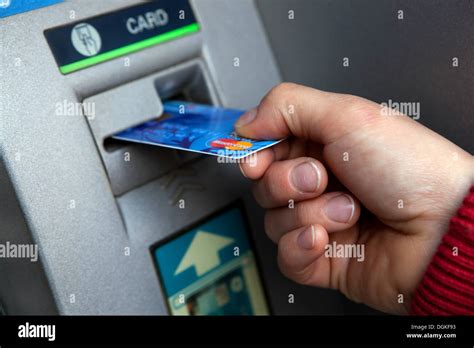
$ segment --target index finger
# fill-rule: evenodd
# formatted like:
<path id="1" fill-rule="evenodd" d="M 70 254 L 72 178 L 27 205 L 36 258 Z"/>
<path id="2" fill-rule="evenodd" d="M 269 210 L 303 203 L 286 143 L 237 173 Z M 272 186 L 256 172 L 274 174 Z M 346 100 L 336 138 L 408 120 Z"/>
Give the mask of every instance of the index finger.
<path id="1" fill-rule="evenodd" d="M 274 146 L 256 153 L 254 156 L 249 156 L 243 159 L 240 163 L 240 168 L 244 176 L 250 179 L 255 180 L 260 179 L 273 162 L 305 156 L 306 148 L 306 144 L 304 140 L 296 138 L 289 138 Z"/>
<path id="2" fill-rule="evenodd" d="M 299 85 L 288 83 L 283 83 L 272 89 L 263 99 L 258 107 L 247 112 L 236 122 L 235 127 L 237 133 L 244 137 L 255 139 L 280 139 L 292 135 L 317 142 L 326 145 L 336 140 L 340 137 L 361 127 L 380 115 L 380 105 L 365 99 L 355 96 L 326 92 Z"/>

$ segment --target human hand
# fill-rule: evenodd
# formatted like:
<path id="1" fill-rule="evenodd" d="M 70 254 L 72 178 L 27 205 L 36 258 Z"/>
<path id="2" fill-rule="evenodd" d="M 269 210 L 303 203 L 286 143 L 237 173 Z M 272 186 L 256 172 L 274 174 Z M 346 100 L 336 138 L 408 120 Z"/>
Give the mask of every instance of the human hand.
<path id="1" fill-rule="evenodd" d="M 474 165 L 472 156 L 441 136 L 406 116 L 382 116 L 380 105 L 359 97 L 325 92 L 297 85 L 285 83 L 274 88 L 262 101 L 259 106 L 243 115 L 236 124 L 236 131 L 242 136 L 255 139 L 275 139 L 290 137 L 282 143 L 258 153 L 255 163 L 242 163 L 241 168 L 245 176 L 255 181 L 254 195 L 258 203 L 266 209 L 265 230 L 270 239 L 278 244 L 278 263 L 283 274 L 299 283 L 321 287 L 338 289 L 350 299 L 389 313 L 408 314 L 411 298 L 447 227 L 467 191 L 474 181 Z M 363 248 L 364 255 L 328 255 L 333 245 Z"/>

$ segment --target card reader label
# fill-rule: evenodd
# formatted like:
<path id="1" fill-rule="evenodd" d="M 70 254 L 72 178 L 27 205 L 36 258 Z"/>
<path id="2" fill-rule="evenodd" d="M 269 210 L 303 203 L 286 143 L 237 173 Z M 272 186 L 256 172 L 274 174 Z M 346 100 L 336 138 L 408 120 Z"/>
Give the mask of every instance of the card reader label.
<path id="1" fill-rule="evenodd" d="M 200 28 L 188 0 L 158 0 L 130 7 L 113 12 L 75 22 L 71 24 L 49 29 L 44 32 L 46 38 L 62 74 L 70 73 L 168 41 L 197 32 Z"/>

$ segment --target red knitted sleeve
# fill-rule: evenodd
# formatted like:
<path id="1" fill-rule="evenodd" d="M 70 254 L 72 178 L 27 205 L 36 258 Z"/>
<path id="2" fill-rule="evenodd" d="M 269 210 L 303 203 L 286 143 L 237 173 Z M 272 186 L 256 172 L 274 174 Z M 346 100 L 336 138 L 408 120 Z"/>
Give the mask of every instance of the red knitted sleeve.
<path id="1" fill-rule="evenodd" d="M 411 314 L 418 315 L 474 315 L 474 185 L 464 201 L 456 216 L 451 219 L 449 230 L 442 240 L 421 282 L 416 290 L 411 306 Z"/>

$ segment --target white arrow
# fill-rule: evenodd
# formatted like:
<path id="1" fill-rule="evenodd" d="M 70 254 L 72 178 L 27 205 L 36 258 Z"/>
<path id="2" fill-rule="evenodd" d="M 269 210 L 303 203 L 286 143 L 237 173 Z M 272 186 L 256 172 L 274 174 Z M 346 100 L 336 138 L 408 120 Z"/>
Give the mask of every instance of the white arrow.
<path id="1" fill-rule="evenodd" d="M 175 272 L 174 276 L 193 266 L 195 267 L 197 275 L 200 276 L 220 264 L 220 259 L 218 253 L 221 249 L 233 243 L 234 239 L 199 230 L 194 237 L 185 254 Z"/>

